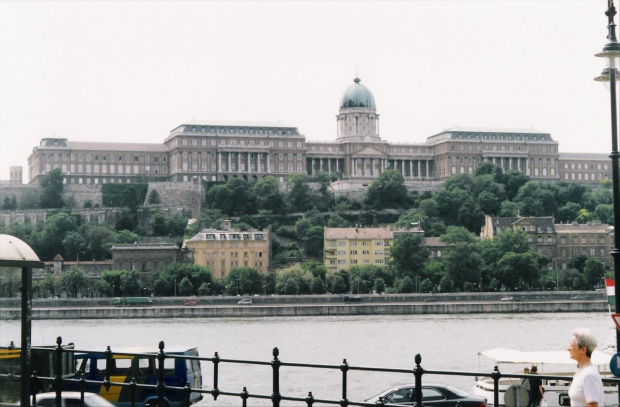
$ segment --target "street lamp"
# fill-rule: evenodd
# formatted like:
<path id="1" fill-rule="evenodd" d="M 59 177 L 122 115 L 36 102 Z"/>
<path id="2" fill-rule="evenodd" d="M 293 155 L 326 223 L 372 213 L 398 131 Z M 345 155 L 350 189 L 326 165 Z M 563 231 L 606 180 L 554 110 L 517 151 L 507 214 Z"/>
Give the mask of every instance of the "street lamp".
<path id="1" fill-rule="evenodd" d="M 595 55 L 606 59 L 609 69 L 600 76 L 594 79 L 598 81 L 606 81 L 605 76 L 609 84 L 611 108 L 611 126 L 612 148 L 610 157 L 612 161 L 612 169 L 614 220 L 614 246 L 611 252 L 614 264 L 614 278 L 615 292 L 619 294 L 620 276 L 620 250 L 619 246 L 620 236 L 620 232 L 617 223 L 620 222 L 620 176 L 618 164 L 619 155 L 618 151 L 617 126 L 616 84 L 617 78 L 617 69 L 620 56 L 620 43 L 618 43 L 615 30 L 616 26 L 614 22 L 616 11 L 613 0 L 608 0 L 608 8 L 606 14 L 608 18 L 608 41 L 601 52 Z M 616 351 L 620 351 L 620 330 L 616 330 Z M 620 308 L 620 296 L 615 295 L 615 312 L 619 312 Z"/>
<path id="2" fill-rule="evenodd" d="M 175 277 L 174 282 L 174 295 L 176 298 L 176 293 L 177 281 Z"/>
<path id="3" fill-rule="evenodd" d="M 113 299 L 115 296 L 115 285 L 116 284 L 112 283 L 113 291 Z"/>

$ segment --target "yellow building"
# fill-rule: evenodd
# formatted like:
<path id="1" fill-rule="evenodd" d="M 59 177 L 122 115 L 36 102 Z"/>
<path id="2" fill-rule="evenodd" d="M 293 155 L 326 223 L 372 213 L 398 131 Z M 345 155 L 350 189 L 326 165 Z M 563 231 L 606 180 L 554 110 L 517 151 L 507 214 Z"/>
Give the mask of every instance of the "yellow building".
<path id="1" fill-rule="evenodd" d="M 394 240 L 393 231 L 387 228 L 326 228 L 324 232 L 325 264 L 329 272 L 334 272 L 341 269 L 347 269 L 353 266 L 373 265 L 380 266 L 384 266 L 389 263 L 390 255 L 390 250 Z"/>
<path id="2" fill-rule="evenodd" d="M 200 232 L 184 243 L 189 253 L 189 258 L 193 260 L 193 264 L 209 267 L 217 278 L 224 278 L 233 267 L 251 267 L 267 273 L 270 262 L 270 230 L 259 231 L 255 230 L 245 231 L 235 230 L 224 227 L 224 230 L 212 229 L 205 229 Z"/>

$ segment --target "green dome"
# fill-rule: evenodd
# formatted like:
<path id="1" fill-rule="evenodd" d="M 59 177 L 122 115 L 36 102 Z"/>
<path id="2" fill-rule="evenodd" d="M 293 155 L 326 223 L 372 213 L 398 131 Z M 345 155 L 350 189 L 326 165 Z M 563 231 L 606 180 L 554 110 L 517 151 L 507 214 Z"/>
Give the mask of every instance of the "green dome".
<path id="1" fill-rule="evenodd" d="M 360 107 L 376 109 L 374 98 L 373 94 L 365 86 L 360 84 L 361 80 L 358 78 L 354 78 L 354 83 L 347 88 L 343 94 L 341 99 L 340 108 L 355 108 Z"/>

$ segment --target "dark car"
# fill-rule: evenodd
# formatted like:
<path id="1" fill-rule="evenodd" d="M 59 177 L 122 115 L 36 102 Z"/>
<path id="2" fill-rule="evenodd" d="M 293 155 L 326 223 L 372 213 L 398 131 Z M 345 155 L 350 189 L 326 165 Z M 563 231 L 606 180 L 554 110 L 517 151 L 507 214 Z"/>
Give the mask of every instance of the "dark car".
<path id="1" fill-rule="evenodd" d="M 470 394 L 460 389 L 444 384 L 430 383 L 422 385 L 422 402 L 424 406 L 445 407 L 486 407 L 486 398 Z M 381 398 L 386 405 L 414 405 L 414 398 L 415 384 L 407 384 L 394 387 L 384 391 L 373 397 L 364 401 L 368 403 L 379 403 Z"/>

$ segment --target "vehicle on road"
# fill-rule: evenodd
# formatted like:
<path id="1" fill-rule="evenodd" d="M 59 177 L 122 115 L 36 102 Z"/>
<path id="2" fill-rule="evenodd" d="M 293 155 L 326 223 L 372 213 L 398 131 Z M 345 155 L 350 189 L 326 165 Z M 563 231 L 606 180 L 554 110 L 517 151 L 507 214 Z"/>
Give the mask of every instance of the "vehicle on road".
<path id="1" fill-rule="evenodd" d="M 487 400 L 483 397 L 470 394 L 462 390 L 449 385 L 437 383 L 428 383 L 422 385 L 422 405 L 432 407 L 486 407 Z M 415 384 L 405 384 L 388 389 L 366 400 L 367 403 L 375 403 L 380 404 L 382 400 L 385 405 L 414 405 L 415 397 Z"/>
<path id="2" fill-rule="evenodd" d="M 505 296 L 507 297 L 503 297 L 499 300 L 502 301 L 506 301 L 510 302 L 514 301 L 514 298 L 511 296 Z"/>
<path id="3" fill-rule="evenodd" d="M 185 306 L 195 306 L 197 305 L 197 301 L 191 300 L 186 302 L 185 301 Z"/>
<path id="4" fill-rule="evenodd" d="M 252 299 L 243 299 L 237 302 L 238 305 L 251 305 L 252 303 Z"/>
<path id="5" fill-rule="evenodd" d="M 152 302 L 149 297 L 116 297 L 113 301 L 113 305 L 118 306 L 150 306 Z"/>
<path id="6" fill-rule="evenodd" d="M 97 394 L 84 392 L 84 407 L 113 407 L 115 406 Z M 82 405 L 81 392 L 63 392 L 61 398 L 62 402 L 61 407 L 76 407 Z M 56 396 L 56 392 L 50 392 L 46 393 L 41 393 L 36 395 L 36 407 L 55 407 Z"/>
<path id="7" fill-rule="evenodd" d="M 343 295 L 343 302 L 361 302 L 362 300 L 362 298 L 360 296 L 346 295 L 347 294 Z"/>
<path id="8" fill-rule="evenodd" d="M 585 295 L 576 295 L 572 297 L 570 297 L 570 300 L 579 300 L 583 301 L 585 300 L 589 300 L 589 297 Z"/>

